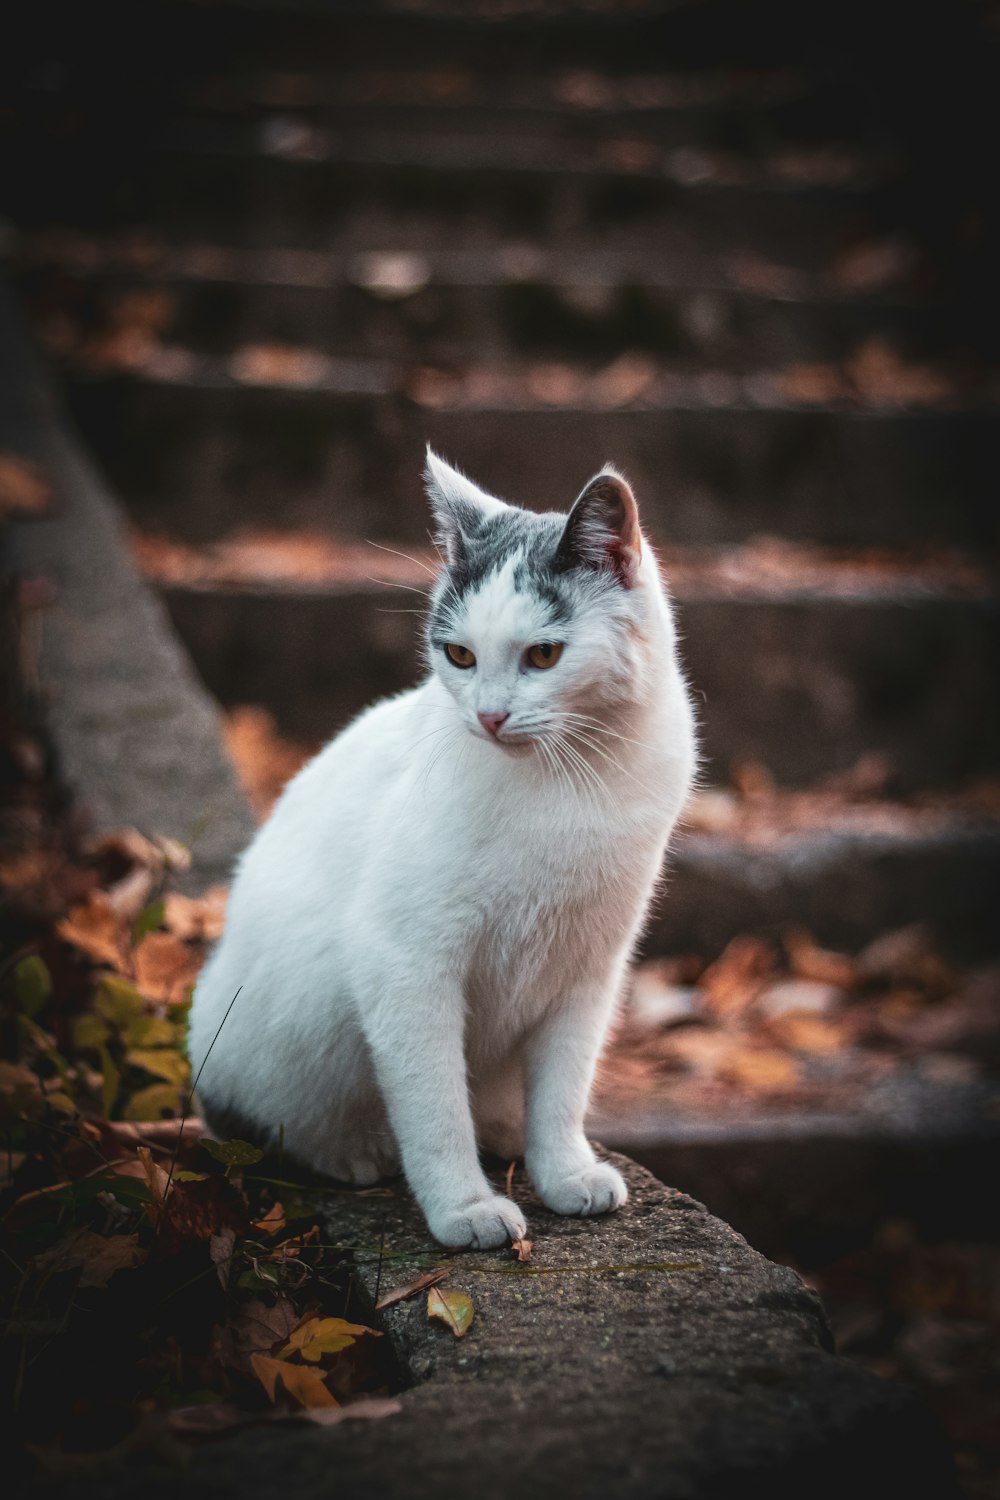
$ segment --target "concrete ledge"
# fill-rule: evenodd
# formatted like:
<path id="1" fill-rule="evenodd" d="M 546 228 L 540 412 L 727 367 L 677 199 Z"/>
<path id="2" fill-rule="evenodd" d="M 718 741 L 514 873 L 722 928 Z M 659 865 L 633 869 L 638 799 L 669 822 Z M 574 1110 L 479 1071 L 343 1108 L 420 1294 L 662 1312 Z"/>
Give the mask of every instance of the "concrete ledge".
<path id="1" fill-rule="evenodd" d="M 28 686 L 38 700 L 64 782 L 95 833 L 131 825 L 148 834 L 168 835 L 192 847 L 193 867 L 184 880 L 190 890 L 227 878 L 234 857 L 252 835 L 254 824 L 222 745 L 218 710 L 194 672 L 161 603 L 138 576 L 125 540 L 120 508 L 75 441 L 31 346 L 9 288 L 0 282 L 0 446 L 44 465 L 57 497 L 50 518 L 12 524 L 4 536 L 4 571 L 21 578 L 42 578 L 52 586 L 52 600 L 34 612 L 22 643 Z"/>
<path id="2" fill-rule="evenodd" d="M 356 1422 L 321 1431 L 296 1424 L 254 1428 L 200 1450 L 183 1475 L 184 1493 L 196 1497 L 377 1497 L 399 1500 L 542 1500 L 560 1494 L 576 1500 L 731 1500 L 766 1482 L 769 1500 L 852 1500 L 911 1492 L 941 1500 L 956 1494 L 943 1444 L 917 1403 L 903 1388 L 860 1371 L 833 1356 L 821 1304 L 792 1271 L 769 1262 L 695 1201 L 664 1186 L 644 1170 L 618 1156 L 632 1193 L 624 1211 L 602 1220 L 561 1219 L 540 1208 L 517 1175 L 513 1194 L 524 1202 L 535 1249 L 530 1264 L 518 1265 L 507 1252 L 453 1256 L 448 1286 L 471 1294 L 476 1321 L 461 1341 L 426 1316 L 426 1294 L 385 1311 L 384 1322 L 403 1369 L 402 1411 L 379 1422 Z M 355 1252 L 360 1292 L 349 1311 L 445 1260 L 404 1188 L 385 1196 L 338 1195 L 329 1202 L 329 1233 Z M 177 1493 L 178 1471 L 147 1467 L 100 1481 L 73 1481 L 73 1496 L 162 1500 Z"/>

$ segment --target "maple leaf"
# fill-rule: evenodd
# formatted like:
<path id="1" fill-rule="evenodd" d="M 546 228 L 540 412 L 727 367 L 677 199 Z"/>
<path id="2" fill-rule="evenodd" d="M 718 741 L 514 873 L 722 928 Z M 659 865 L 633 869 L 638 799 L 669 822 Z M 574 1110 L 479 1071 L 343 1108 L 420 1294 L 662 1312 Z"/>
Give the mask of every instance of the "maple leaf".
<path id="1" fill-rule="evenodd" d="M 437 1287 L 433 1287 L 428 1294 L 427 1310 L 429 1319 L 436 1319 L 443 1322 L 449 1327 L 456 1338 L 463 1337 L 472 1325 L 474 1314 L 473 1304 L 466 1293 L 459 1291 L 440 1291 Z"/>
<path id="2" fill-rule="evenodd" d="M 286 1359 L 297 1350 L 303 1359 L 311 1363 L 318 1363 L 324 1355 L 337 1353 L 353 1344 L 357 1338 L 365 1335 L 378 1336 L 374 1330 L 362 1325 L 351 1324 L 342 1319 L 312 1317 L 303 1322 L 294 1332 L 289 1340 L 279 1353 L 279 1358 Z"/>
<path id="3" fill-rule="evenodd" d="M 298 1312 L 288 1297 L 280 1294 L 272 1305 L 257 1298 L 239 1305 L 228 1322 L 215 1328 L 212 1343 L 214 1357 L 226 1368 L 248 1375 L 252 1373 L 250 1360 L 253 1353 L 270 1354 L 276 1345 L 289 1338 L 299 1320 Z"/>
<path id="4" fill-rule="evenodd" d="M 304 1408 L 336 1408 L 340 1405 L 325 1386 L 323 1370 L 311 1366 L 294 1364 L 259 1353 L 253 1353 L 250 1357 L 252 1367 L 271 1401 L 276 1401 L 281 1388 Z"/>
<path id="5" fill-rule="evenodd" d="M 145 1260 L 147 1252 L 138 1246 L 138 1234 L 103 1236 L 89 1229 L 84 1228 L 75 1231 L 51 1249 L 35 1257 L 34 1264 L 40 1270 L 52 1274 L 80 1268 L 79 1286 L 104 1288 L 116 1271 L 135 1268 Z"/>

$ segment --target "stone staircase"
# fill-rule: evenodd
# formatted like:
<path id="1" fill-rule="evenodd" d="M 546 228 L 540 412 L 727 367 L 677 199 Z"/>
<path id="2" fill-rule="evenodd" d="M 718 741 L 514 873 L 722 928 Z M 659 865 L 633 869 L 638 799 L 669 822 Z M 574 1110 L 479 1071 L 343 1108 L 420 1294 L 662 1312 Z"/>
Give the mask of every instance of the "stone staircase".
<path id="1" fill-rule="evenodd" d="M 142 559 L 206 683 L 224 704 L 264 703 L 290 738 L 319 742 L 374 696 L 414 680 L 426 533 L 419 475 L 426 440 L 502 496 L 543 507 L 568 505 L 586 476 L 611 457 L 628 472 L 675 586 L 692 680 L 701 701 L 709 784 L 677 853 L 670 894 L 647 949 L 716 951 L 737 932 L 804 924 L 823 942 L 858 945 L 882 928 L 923 919 L 958 952 L 994 946 L 1000 831 L 994 782 L 1000 739 L 995 439 L 1000 399 L 991 261 L 997 211 L 970 164 L 969 132 L 986 130 L 998 73 L 996 43 L 975 6 L 932 7 L 928 17 L 846 3 L 830 16 L 727 0 L 621 4 L 257 4 L 164 0 L 134 13 L 101 0 L 85 27 L 70 5 L 50 5 L 25 20 L 24 57 L 2 139 L 9 180 L 10 257 L 81 429 L 128 506 Z M 962 107 L 927 121 L 932 81 L 960 69 L 969 82 Z M 104 43 L 112 29 L 132 63 L 112 65 Z"/>

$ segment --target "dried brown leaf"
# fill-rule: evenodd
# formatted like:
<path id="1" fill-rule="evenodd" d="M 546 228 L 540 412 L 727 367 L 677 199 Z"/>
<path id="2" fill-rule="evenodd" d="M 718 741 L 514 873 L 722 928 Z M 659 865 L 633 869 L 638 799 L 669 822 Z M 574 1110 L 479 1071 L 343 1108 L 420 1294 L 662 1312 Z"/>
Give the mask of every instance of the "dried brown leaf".
<path id="1" fill-rule="evenodd" d="M 127 936 L 106 894 L 95 891 L 86 901 L 73 907 L 66 918 L 58 922 L 55 929 L 58 936 L 96 963 L 108 965 L 127 977 L 131 975 Z"/>
<path id="2" fill-rule="evenodd" d="M 442 1266 L 422 1275 L 412 1282 L 390 1289 L 381 1296 L 376 1304 L 376 1310 L 382 1310 L 411 1298 L 442 1281 L 450 1274 L 451 1267 Z"/>
<path id="3" fill-rule="evenodd" d="M 51 1249 L 35 1257 L 34 1266 L 47 1274 L 55 1274 L 76 1268 L 80 1268 L 79 1286 L 105 1288 L 112 1277 L 119 1270 L 135 1268 L 146 1259 L 147 1251 L 138 1246 L 138 1234 L 103 1236 L 85 1227 L 75 1231 Z"/>
<path id="4" fill-rule="evenodd" d="M 156 931 L 147 934 L 137 946 L 134 955 L 136 985 L 147 999 L 175 1004 L 185 1004 L 200 972 L 202 959 L 199 953 L 181 941 L 173 933 Z"/>

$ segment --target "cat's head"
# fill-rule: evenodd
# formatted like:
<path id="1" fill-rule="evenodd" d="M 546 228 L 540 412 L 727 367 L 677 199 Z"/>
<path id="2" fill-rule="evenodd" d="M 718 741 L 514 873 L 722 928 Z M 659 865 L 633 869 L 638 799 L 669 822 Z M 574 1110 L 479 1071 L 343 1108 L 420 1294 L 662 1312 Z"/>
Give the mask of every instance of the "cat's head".
<path id="1" fill-rule="evenodd" d="M 623 477 L 609 466 L 590 480 L 568 513 L 526 511 L 490 496 L 428 449 L 425 476 L 444 565 L 432 595 L 425 636 L 430 667 L 453 697 L 471 733 L 516 752 L 549 735 L 572 732 L 642 696 L 648 674 L 648 627 L 662 609 L 655 561 L 642 544 L 635 498 Z"/>

